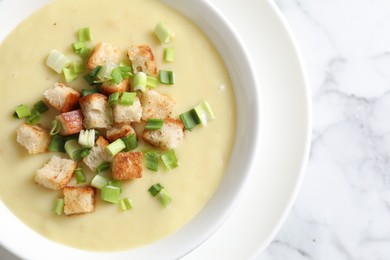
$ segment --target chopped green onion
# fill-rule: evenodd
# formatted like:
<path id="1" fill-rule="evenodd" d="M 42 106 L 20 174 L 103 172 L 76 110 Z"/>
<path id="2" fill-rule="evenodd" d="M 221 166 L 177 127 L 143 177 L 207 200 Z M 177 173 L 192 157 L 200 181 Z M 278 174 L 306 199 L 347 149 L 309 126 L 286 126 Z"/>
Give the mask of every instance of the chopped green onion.
<path id="1" fill-rule="evenodd" d="M 145 124 L 145 129 L 148 130 L 157 130 L 161 129 L 164 123 L 164 120 L 162 119 L 153 118 L 149 118 L 146 125 Z"/>
<path id="2" fill-rule="evenodd" d="M 111 79 L 111 75 L 113 70 L 114 69 L 118 66 L 116 64 L 112 62 L 108 62 L 105 66 L 104 64 L 99 71 L 100 72 L 96 75 L 101 81 L 105 81 L 107 79 Z"/>
<path id="3" fill-rule="evenodd" d="M 87 130 L 81 130 L 79 134 L 78 143 L 84 147 L 89 148 L 93 147 L 95 143 L 95 131 L 94 129 L 91 129 Z"/>
<path id="4" fill-rule="evenodd" d="M 64 68 L 70 64 L 70 60 L 67 57 L 57 50 L 52 50 L 49 55 L 46 61 L 46 65 L 51 68 L 58 73 L 61 73 Z"/>
<path id="5" fill-rule="evenodd" d="M 105 161 L 101 163 L 100 163 L 97 168 L 96 170 L 98 175 L 99 174 L 105 171 L 108 171 L 109 170 L 111 166 L 110 162 Z"/>
<path id="6" fill-rule="evenodd" d="M 175 53 L 175 49 L 173 48 L 164 48 L 164 52 L 163 57 L 164 61 L 171 62 L 175 61 L 174 60 Z"/>
<path id="7" fill-rule="evenodd" d="M 144 152 L 145 162 L 146 160 L 146 165 L 147 169 L 149 169 L 156 172 L 158 171 L 158 153 L 153 151 L 146 151 L 148 152 Z"/>
<path id="8" fill-rule="evenodd" d="M 50 123 L 52 123 L 52 127 L 50 131 L 50 135 L 53 135 L 51 136 L 59 134 L 61 130 L 61 124 L 56 120 L 54 120 Z"/>
<path id="9" fill-rule="evenodd" d="M 110 180 L 109 182 L 108 180 L 107 186 L 112 186 L 116 187 L 121 188 L 122 184 L 123 183 L 119 180 Z"/>
<path id="10" fill-rule="evenodd" d="M 27 123 L 33 125 L 38 123 L 40 119 L 41 114 L 36 110 L 34 108 L 31 112 L 31 113 L 26 119 Z"/>
<path id="11" fill-rule="evenodd" d="M 98 189 L 102 189 L 110 180 L 110 179 L 107 175 L 103 174 L 98 174 L 92 179 L 91 184 L 91 186 L 96 188 Z"/>
<path id="12" fill-rule="evenodd" d="M 159 22 L 155 27 L 154 32 L 155 34 L 161 42 L 165 44 L 171 41 L 174 36 L 174 35 L 166 26 L 166 25 L 161 22 Z"/>
<path id="13" fill-rule="evenodd" d="M 108 104 L 111 106 L 112 106 L 118 103 L 120 94 L 119 92 L 115 92 L 111 94 L 110 95 L 108 100 Z"/>
<path id="14" fill-rule="evenodd" d="M 101 192 L 101 199 L 104 201 L 114 203 L 118 203 L 120 199 L 120 194 L 121 192 L 120 188 L 113 186 L 106 185 L 102 187 Z"/>
<path id="15" fill-rule="evenodd" d="M 84 174 L 82 170 L 82 168 L 76 168 L 74 173 L 75 173 L 77 184 L 81 183 L 85 183 L 86 181 L 85 175 Z"/>
<path id="16" fill-rule="evenodd" d="M 112 80 L 117 84 L 120 84 L 123 79 L 121 72 L 118 68 L 114 68 L 111 73 Z"/>
<path id="17" fill-rule="evenodd" d="M 63 71 L 65 79 L 66 82 L 70 82 L 74 80 L 78 77 L 78 74 L 74 72 L 72 68 L 64 68 Z"/>
<path id="18" fill-rule="evenodd" d="M 72 160 L 78 161 L 82 159 L 80 153 L 82 152 L 83 148 L 78 142 L 76 139 L 71 139 L 67 141 L 66 141 L 64 146 L 65 150 Z"/>
<path id="19" fill-rule="evenodd" d="M 170 150 L 161 154 L 161 157 L 162 161 L 166 167 L 168 169 L 172 169 L 178 167 L 178 161 L 175 154 L 174 150 Z"/>
<path id="20" fill-rule="evenodd" d="M 89 55 L 91 51 L 91 49 L 89 48 L 84 48 L 80 50 L 76 53 L 76 54 L 84 60 L 89 57 Z"/>
<path id="21" fill-rule="evenodd" d="M 152 185 L 148 190 L 154 198 L 163 188 L 164 190 L 164 187 L 159 183 L 156 184 Z"/>
<path id="22" fill-rule="evenodd" d="M 93 38 L 92 39 L 92 34 L 90 28 L 83 28 L 78 31 L 78 40 L 81 42 L 91 41 Z"/>
<path id="23" fill-rule="evenodd" d="M 89 154 L 91 150 L 90 148 L 84 148 L 80 153 L 80 157 L 83 158 L 87 157 Z"/>
<path id="24" fill-rule="evenodd" d="M 72 48 L 76 54 L 81 50 L 87 48 L 86 44 L 85 43 L 85 42 L 80 41 L 78 42 L 72 43 Z"/>
<path id="25" fill-rule="evenodd" d="M 71 65 L 71 67 L 74 73 L 80 74 L 84 72 L 85 70 L 85 64 L 82 62 L 73 62 Z"/>
<path id="26" fill-rule="evenodd" d="M 148 76 L 147 75 L 147 80 L 146 85 L 151 88 L 153 89 L 157 87 L 159 82 L 159 81 L 156 77 Z"/>
<path id="27" fill-rule="evenodd" d="M 125 211 L 133 208 L 133 206 L 132 201 L 128 198 L 123 198 L 125 199 L 121 199 L 119 202 L 119 206 L 122 211 Z"/>
<path id="28" fill-rule="evenodd" d="M 126 148 L 123 150 L 127 152 L 133 150 L 137 148 L 138 146 L 137 138 L 135 134 L 131 134 L 125 137 L 121 138 L 124 143 L 126 147 Z"/>
<path id="29" fill-rule="evenodd" d="M 147 75 L 143 72 L 137 72 L 134 77 L 133 80 L 133 90 L 135 91 L 139 91 L 144 92 L 146 90 L 147 80 Z"/>
<path id="30" fill-rule="evenodd" d="M 41 100 L 39 101 L 38 102 L 34 104 L 34 109 L 40 113 L 44 113 L 45 112 L 50 108 Z"/>
<path id="31" fill-rule="evenodd" d="M 215 118 L 215 116 L 208 102 L 207 101 L 203 101 L 197 105 L 194 109 L 198 118 L 202 125 L 207 125 L 208 122 Z"/>
<path id="32" fill-rule="evenodd" d="M 92 71 L 84 76 L 84 78 L 88 83 L 90 86 L 99 87 L 102 85 L 102 84 L 97 77 L 97 75 L 99 72 L 102 66 L 96 66 Z"/>
<path id="33" fill-rule="evenodd" d="M 57 198 L 55 202 L 53 208 L 53 212 L 58 215 L 61 215 L 63 213 L 64 205 L 64 199 L 60 198 Z"/>
<path id="34" fill-rule="evenodd" d="M 133 76 L 132 70 L 131 66 L 121 66 L 121 64 L 118 68 L 121 74 L 123 79 L 127 79 L 132 76 Z"/>
<path id="35" fill-rule="evenodd" d="M 162 84 L 171 85 L 175 83 L 175 75 L 172 71 L 160 70 L 159 71 L 159 79 Z"/>
<path id="36" fill-rule="evenodd" d="M 86 96 L 91 94 L 98 93 L 98 92 L 99 91 L 95 90 L 82 89 L 82 96 Z"/>
<path id="37" fill-rule="evenodd" d="M 51 140 L 49 145 L 48 150 L 54 152 L 65 152 L 64 145 L 65 141 L 63 136 L 59 135 L 55 135 L 51 137 Z"/>
<path id="38" fill-rule="evenodd" d="M 201 123 L 200 119 L 197 114 L 195 110 L 196 109 L 191 109 L 191 110 L 184 113 L 180 115 L 180 118 L 183 123 L 185 128 L 190 131 L 197 125 Z"/>
<path id="39" fill-rule="evenodd" d="M 111 156 L 113 156 L 120 152 L 122 150 L 126 148 L 125 143 L 121 140 L 123 139 L 118 139 L 106 146 L 106 150 L 108 151 Z"/>
<path id="40" fill-rule="evenodd" d="M 16 113 L 18 118 L 24 118 L 31 115 L 31 112 L 27 105 L 22 105 L 24 104 L 17 106 L 15 109 L 15 113 Z"/>
<path id="41" fill-rule="evenodd" d="M 123 92 L 121 95 L 120 99 L 119 100 L 119 104 L 124 105 L 133 105 L 135 98 L 137 93 L 135 92 Z"/>

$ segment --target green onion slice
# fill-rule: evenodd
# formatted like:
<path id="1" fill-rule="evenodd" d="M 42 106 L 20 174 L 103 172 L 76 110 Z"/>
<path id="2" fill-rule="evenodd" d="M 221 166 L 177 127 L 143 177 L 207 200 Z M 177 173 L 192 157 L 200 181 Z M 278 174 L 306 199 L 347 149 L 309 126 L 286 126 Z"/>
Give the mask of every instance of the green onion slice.
<path id="1" fill-rule="evenodd" d="M 123 92 L 121 95 L 119 100 L 119 104 L 124 105 L 133 105 L 133 104 L 135 100 L 135 98 L 137 94 L 136 92 Z"/>
<path id="2" fill-rule="evenodd" d="M 76 168 L 74 173 L 76 177 L 77 184 L 84 183 L 86 182 L 86 179 L 83 171 L 82 168 Z"/>
<path id="3" fill-rule="evenodd" d="M 106 145 L 106 150 L 108 151 L 111 156 L 113 156 L 120 152 L 121 151 L 126 148 L 126 146 L 122 139 L 118 139 L 108 145 L 107 147 Z"/>
<path id="4" fill-rule="evenodd" d="M 97 168 L 96 170 L 98 175 L 99 174 L 101 173 L 109 170 L 111 166 L 110 162 L 105 162 L 107 161 L 100 163 Z"/>
<path id="5" fill-rule="evenodd" d="M 83 158 L 87 157 L 89 154 L 91 150 L 91 148 L 84 148 L 80 153 L 80 157 Z"/>
<path id="6" fill-rule="evenodd" d="M 128 79 L 128 78 L 133 76 L 132 70 L 131 66 L 124 66 L 120 65 L 118 68 L 118 70 L 119 70 L 121 74 L 123 79 Z"/>
<path id="7" fill-rule="evenodd" d="M 137 139 L 136 134 L 129 134 L 128 136 L 121 138 L 125 145 L 125 147 L 124 151 L 128 152 L 129 151 L 136 149 L 138 147 L 138 143 Z"/>
<path id="8" fill-rule="evenodd" d="M 134 77 L 133 80 L 133 90 L 135 91 L 139 91 L 143 92 L 146 91 L 147 79 L 147 75 L 143 72 L 137 72 Z"/>
<path id="9" fill-rule="evenodd" d="M 159 81 L 163 84 L 169 85 L 173 85 L 175 82 L 175 74 L 171 71 L 163 70 L 159 70 Z"/>
<path id="10" fill-rule="evenodd" d="M 79 42 L 83 42 L 90 41 L 93 39 L 92 34 L 90 28 L 81 28 L 83 29 L 79 29 L 78 34 L 78 38 Z"/>
<path id="11" fill-rule="evenodd" d="M 133 208 L 133 206 L 132 201 L 128 198 L 124 198 L 119 201 L 119 208 L 123 211 L 125 211 Z"/>
<path id="12" fill-rule="evenodd" d="M 86 42 L 79 41 L 77 42 L 71 44 L 73 45 L 71 45 L 74 52 L 77 53 L 81 50 L 87 48 L 86 44 L 84 43 Z"/>
<path id="13" fill-rule="evenodd" d="M 146 164 L 147 169 L 157 172 L 158 170 L 158 153 L 154 151 L 146 151 L 145 153 L 144 151 L 144 156 Z"/>
<path id="14" fill-rule="evenodd" d="M 161 157 L 162 161 L 168 170 L 169 169 L 173 169 L 179 166 L 178 161 L 175 154 L 174 149 L 167 151 L 161 154 Z"/>
<path id="15" fill-rule="evenodd" d="M 164 120 L 162 119 L 153 118 L 149 118 L 146 125 L 145 124 L 145 129 L 148 130 L 157 130 L 161 129 L 164 123 Z"/>
<path id="16" fill-rule="evenodd" d="M 53 212 L 58 215 L 61 215 L 63 213 L 64 205 L 64 199 L 60 198 L 58 198 L 57 200 L 56 198 L 53 208 Z"/>
<path id="17" fill-rule="evenodd" d="M 116 64 L 112 62 L 108 62 L 105 66 L 104 64 L 99 71 L 99 72 L 96 76 L 102 81 L 113 78 L 111 76 L 113 69 L 114 69 L 118 66 Z"/>
<path id="18" fill-rule="evenodd" d="M 215 116 L 208 102 L 207 101 L 203 101 L 197 105 L 194 109 L 198 118 L 202 125 L 207 125 L 208 122 L 215 118 Z"/>
<path id="19" fill-rule="evenodd" d="M 110 180 L 110 179 L 107 175 L 103 174 L 98 174 L 92 179 L 91 184 L 91 186 L 96 188 L 98 189 L 102 189 Z"/>
<path id="20" fill-rule="evenodd" d="M 170 203 L 172 200 L 170 196 L 167 192 L 165 188 L 159 183 L 152 185 L 148 190 L 154 198 L 155 197 L 156 197 L 162 206 L 167 207 Z"/>
<path id="21" fill-rule="evenodd" d="M 83 151 L 83 147 L 80 145 L 76 139 L 71 139 L 67 141 L 66 141 L 64 146 L 65 150 L 72 160 L 78 161 L 82 159 L 81 156 L 81 152 Z"/>
<path id="22" fill-rule="evenodd" d="M 180 115 L 180 118 L 183 123 L 185 128 L 190 131 L 196 126 L 201 123 L 201 122 L 195 110 L 196 109 L 191 109 L 191 110 L 184 113 Z"/>
<path id="23" fill-rule="evenodd" d="M 34 104 L 34 109 L 40 113 L 44 113 L 45 112 L 50 108 L 41 100 L 39 101 L 38 102 Z"/>
<path id="24" fill-rule="evenodd" d="M 40 119 L 41 114 L 35 109 L 34 109 L 30 111 L 32 112 L 31 113 L 28 117 L 27 115 L 26 122 L 29 124 L 33 125 L 38 123 Z"/>
<path id="25" fill-rule="evenodd" d="M 120 94 L 119 92 L 115 92 L 111 94 L 110 95 L 108 100 L 108 104 L 111 106 L 112 106 L 118 103 Z"/>
<path id="26" fill-rule="evenodd" d="M 99 87 L 103 84 L 102 83 L 97 76 L 97 75 L 102 67 L 103 66 L 96 66 L 92 71 L 84 76 L 84 78 L 88 83 L 90 86 Z"/>
<path id="27" fill-rule="evenodd" d="M 112 80 L 117 84 L 120 84 L 123 79 L 122 74 L 120 70 L 121 69 L 115 68 L 114 68 L 111 73 Z"/>
<path id="28" fill-rule="evenodd" d="M 155 77 L 149 76 L 147 76 L 146 86 L 153 89 L 157 87 L 159 82 L 159 79 Z"/>
<path id="29" fill-rule="evenodd" d="M 95 142 L 95 131 L 94 129 L 90 129 L 88 130 L 81 130 L 79 134 L 78 143 L 84 147 L 88 148 L 92 148 L 94 146 Z"/>
<path id="30" fill-rule="evenodd" d="M 15 112 L 18 118 L 23 118 L 27 117 L 31 115 L 31 112 L 27 105 L 21 104 L 23 105 L 20 105 L 15 108 Z"/>
<path id="31" fill-rule="evenodd" d="M 163 188 L 164 190 L 164 187 L 159 183 L 156 184 L 152 185 L 148 190 L 154 198 Z"/>
<path id="32" fill-rule="evenodd" d="M 161 42 L 165 44 L 171 41 L 174 36 L 174 35 L 167 27 L 164 23 L 160 22 L 157 24 L 156 25 L 154 31 L 155 34 Z"/>
<path id="33" fill-rule="evenodd" d="M 164 61 L 169 62 L 173 62 L 174 60 L 175 53 L 175 49 L 173 48 L 164 48 L 164 52 L 163 57 Z"/>
<path id="34" fill-rule="evenodd" d="M 51 137 L 51 140 L 49 145 L 48 150 L 54 152 L 65 152 L 64 146 L 65 142 L 64 137 L 60 135 L 55 135 Z"/>
<path id="35" fill-rule="evenodd" d="M 119 180 L 109 180 L 107 184 L 107 186 L 112 186 L 116 187 L 121 188 L 122 184 L 123 183 Z"/>
<path id="36" fill-rule="evenodd" d="M 58 73 L 61 73 L 63 69 L 69 65 L 71 61 L 67 57 L 57 50 L 52 50 L 49 55 L 46 61 L 46 65 L 51 68 Z"/>
<path id="37" fill-rule="evenodd" d="M 59 134 L 61 130 L 61 123 L 59 121 L 55 120 L 54 120 L 51 122 L 52 126 L 52 127 L 50 131 L 50 135 L 53 135 L 51 136 Z"/>
<path id="38" fill-rule="evenodd" d="M 102 187 L 101 192 L 101 199 L 104 201 L 112 203 L 118 203 L 120 199 L 120 197 L 121 189 L 115 186 L 106 185 Z"/>

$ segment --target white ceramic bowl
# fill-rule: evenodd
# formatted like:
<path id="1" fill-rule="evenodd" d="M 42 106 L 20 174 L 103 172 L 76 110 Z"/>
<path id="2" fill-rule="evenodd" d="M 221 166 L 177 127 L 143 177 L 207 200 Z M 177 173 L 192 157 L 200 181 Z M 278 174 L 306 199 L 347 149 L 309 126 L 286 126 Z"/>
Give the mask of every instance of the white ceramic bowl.
<path id="1" fill-rule="evenodd" d="M 176 259 L 186 254 L 197 247 L 216 231 L 224 222 L 233 208 L 249 174 L 254 156 L 255 147 L 259 145 L 260 128 L 259 123 L 260 111 L 259 106 L 260 102 L 256 78 L 249 60 L 242 43 L 230 24 L 218 10 L 208 2 L 204 0 L 185 1 L 179 0 L 162 0 L 167 4 L 178 10 L 200 27 L 213 43 L 224 60 L 231 77 L 237 104 L 237 128 L 235 144 L 227 170 L 221 183 L 214 195 L 198 215 L 193 218 L 186 226 L 166 238 L 145 246 L 125 251 L 111 252 L 106 253 L 85 251 L 68 247 L 49 240 L 36 233 L 22 223 L 0 201 L 0 244 L 18 256 L 29 259 L 156 259 Z M 16 0 L 22 4 L 23 0 Z"/>

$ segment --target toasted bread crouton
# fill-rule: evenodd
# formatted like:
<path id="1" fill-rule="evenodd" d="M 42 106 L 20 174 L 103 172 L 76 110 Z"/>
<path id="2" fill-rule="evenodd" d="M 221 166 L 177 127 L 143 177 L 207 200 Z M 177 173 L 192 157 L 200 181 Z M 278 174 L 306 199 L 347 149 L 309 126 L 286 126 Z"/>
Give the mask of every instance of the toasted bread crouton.
<path id="1" fill-rule="evenodd" d="M 95 128 L 108 128 L 110 121 L 108 111 L 108 105 L 107 98 L 105 95 L 98 93 L 87 95 L 83 97 L 79 100 L 82 113 L 84 117 L 83 125 L 86 129 Z"/>
<path id="2" fill-rule="evenodd" d="M 146 121 L 150 118 L 158 118 L 163 119 L 171 115 L 175 104 L 175 101 L 169 95 L 160 93 L 154 90 L 149 90 L 143 93 L 140 100 L 143 108 L 142 119 Z"/>
<path id="3" fill-rule="evenodd" d="M 142 152 L 120 152 L 113 157 L 111 175 L 113 179 L 118 180 L 126 180 L 138 178 L 142 178 Z"/>
<path id="4" fill-rule="evenodd" d="M 154 146 L 164 150 L 173 149 L 177 147 L 182 141 L 184 136 L 184 126 L 181 120 L 178 119 L 166 118 L 162 127 L 160 130 L 144 130 L 142 137 L 144 141 Z"/>
<path id="5" fill-rule="evenodd" d="M 44 165 L 43 168 L 37 170 L 35 177 L 35 183 L 46 188 L 54 190 L 60 190 L 68 184 L 72 177 L 77 164 L 76 162 L 70 159 L 62 158 L 57 156 L 53 156 L 49 161 L 49 162 Z"/>
<path id="6" fill-rule="evenodd" d="M 140 99 L 136 96 L 134 102 L 132 105 L 127 105 L 115 104 L 112 111 L 114 124 L 129 124 L 133 122 L 140 122 L 142 115 L 142 109 Z"/>
<path id="7" fill-rule="evenodd" d="M 117 84 L 114 82 L 110 81 L 106 81 L 102 84 L 101 88 L 101 92 L 105 95 L 108 96 L 113 93 L 116 92 L 123 92 L 127 91 L 128 87 L 129 81 L 128 79 L 124 79 L 118 84 Z"/>
<path id="8" fill-rule="evenodd" d="M 107 130 L 106 135 L 107 139 L 111 142 L 112 142 L 120 138 L 122 138 L 127 136 L 131 134 L 135 134 L 135 132 L 133 128 L 128 124 L 121 124 L 119 125 L 115 125 Z"/>
<path id="9" fill-rule="evenodd" d="M 140 72 L 141 71 L 147 74 L 148 75 L 156 76 L 157 74 L 157 68 L 155 64 L 154 56 L 151 49 L 148 45 L 133 45 L 128 48 L 127 53 L 130 60 L 132 64 L 133 72 L 134 73 Z"/>
<path id="10" fill-rule="evenodd" d="M 94 212 L 95 210 L 95 188 L 88 186 L 83 187 L 64 187 L 63 191 L 64 199 L 64 214 L 67 215 L 80 214 Z"/>
<path id="11" fill-rule="evenodd" d="M 83 161 L 91 170 L 95 172 L 98 166 L 103 162 L 107 161 L 111 161 L 111 157 L 107 151 L 106 148 L 109 143 L 108 141 L 101 136 L 99 136 L 95 143 L 95 146 L 91 149 L 89 153 L 83 160 Z"/>
<path id="12" fill-rule="evenodd" d="M 116 47 L 110 44 L 102 42 L 99 42 L 94 48 L 91 54 L 88 59 L 86 65 L 88 69 L 93 69 L 97 66 L 102 65 L 100 66 L 105 65 L 108 63 L 118 63 L 120 60 L 120 50 Z"/>
<path id="13" fill-rule="evenodd" d="M 83 124 L 83 117 L 80 109 L 68 112 L 62 113 L 60 115 L 56 116 L 56 120 L 61 124 L 61 129 L 60 134 L 65 136 L 77 133 L 84 129 Z"/>
<path id="14" fill-rule="evenodd" d="M 31 125 L 24 123 L 17 129 L 17 136 L 16 141 L 25 148 L 26 148 L 29 154 L 36 154 L 46 152 L 50 143 L 51 139 L 50 133 L 38 125 Z"/>
<path id="15" fill-rule="evenodd" d="M 79 99 L 80 97 L 80 93 L 73 89 L 61 83 L 55 83 L 52 87 L 44 91 L 43 96 L 44 94 L 44 98 L 49 105 L 61 112 L 68 112 L 77 108 Z"/>

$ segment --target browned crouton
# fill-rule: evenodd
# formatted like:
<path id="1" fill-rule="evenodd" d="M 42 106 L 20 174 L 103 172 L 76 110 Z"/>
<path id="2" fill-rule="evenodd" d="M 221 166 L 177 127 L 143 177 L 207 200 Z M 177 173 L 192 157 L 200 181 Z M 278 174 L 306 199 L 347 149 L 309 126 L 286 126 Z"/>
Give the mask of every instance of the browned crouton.
<path id="1" fill-rule="evenodd" d="M 79 100 L 82 113 L 84 117 L 83 125 L 86 129 L 95 128 L 108 128 L 110 121 L 108 111 L 108 107 L 107 96 L 99 93 L 95 93 L 93 94 L 87 95 L 83 97 Z"/>
<path id="2" fill-rule="evenodd" d="M 101 65 L 105 65 L 109 63 L 118 63 L 120 60 L 120 50 L 116 47 L 110 44 L 102 42 L 101 42 L 96 45 L 91 54 L 86 64 L 88 69 L 94 69 L 96 66 Z"/>
<path id="3" fill-rule="evenodd" d="M 61 112 L 68 112 L 77 108 L 79 99 L 80 97 L 80 93 L 73 89 L 61 83 L 55 83 L 52 87 L 44 91 L 43 95 L 48 104 Z"/>
<path id="4" fill-rule="evenodd" d="M 154 90 L 149 90 L 143 93 L 140 100 L 143 108 L 142 119 L 146 121 L 150 118 L 158 118 L 162 119 L 168 117 L 172 114 L 175 102 L 169 95 L 160 93 Z"/>
<path id="5" fill-rule="evenodd" d="M 177 147 L 182 141 L 184 136 L 184 127 L 183 122 L 177 119 L 166 118 L 162 127 L 160 130 L 144 130 L 142 137 L 144 141 L 156 147 L 158 147 L 164 150 L 173 149 Z"/>
<path id="6" fill-rule="evenodd" d="M 76 162 L 70 159 L 62 158 L 57 156 L 53 156 L 48 163 L 44 164 L 43 168 L 37 170 L 35 177 L 35 183 L 39 184 L 39 185 L 49 189 L 56 190 L 60 190 L 68 184 L 72 177 L 77 164 Z"/>
<path id="7" fill-rule="evenodd" d="M 120 138 L 122 138 L 135 133 L 134 129 L 129 125 L 127 124 L 121 124 L 119 125 L 115 125 L 107 130 L 106 135 L 107 139 L 111 142 L 112 142 Z"/>
<path id="8" fill-rule="evenodd" d="M 104 82 L 101 88 L 101 92 L 105 95 L 109 96 L 111 94 L 115 92 L 123 92 L 127 91 L 128 87 L 129 80 L 128 79 L 124 79 L 118 84 L 114 83 L 116 82 L 108 81 Z"/>
<path id="9" fill-rule="evenodd" d="M 47 131 L 38 125 L 31 125 L 24 123 L 17 129 L 17 136 L 16 141 L 25 148 L 26 148 L 29 154 L 36 154 L 46 152 L 50 143 L 51 137 L 48 131 Z"/>
<path id="10" fill-rule="evenodd" d="M 63 135 L 69 135 L 77 133 L 84 129 L 83 126 L 83 117 L 81 111 L 82 110 L 73 110 L 75 111 L 66 112 L 61 114 L 56 117 L 57 121 L 61 124 L 61 129 L 60 134 Z"/>
<path id="11" fill-rule="evenodd" d="M 137 178 L 142 178 L 142 152 L 120 152 L 114 156 L 112 163 L 112 170 L 111 175 L 113 179 L 118 180 L 125 180 Z"/>
<path id="12" fill-rule="evenodd" d="M 109 161 L 112 159 L 108 152 L 107 153 L 106 147 L 109 143 L 108 141 L 101 136 L 99 136 L 95 143 L 95 146 L 91 149 L 89 154 L 83 159 L 84 163 L 93 171 L 96 171 L 97 168 L 102 162 Z"/>
<path id="13" fill-rule="evenodd" d="M 156 76 L 157 74 L 157 68 L 155 64 L 154 56 L 151 49 L 148 45 L 133 45 L 128 48 L 128 56 L 132 64 L 133 72 L 136 73 L 141 71 L 149 75 Z"/>
<path id="14" fill-rule="evenodd" d="M 113 120 L 115 124 L 129 124 L 133 122 L 140 122 L 142 114 L 142 109 L 140 99 L 136 96 L 134 102 L 132 105 L 127 105 L 115 104 L 112 111 L 113 115 Z"/>
<path id="15" fill-rule="evenodd" d="M 88 186 L 83 187 L 64 187 L 63 191 L 64 197 L 64 214 L 67 215 L 80 214 L 94 212 L 95 210 L 95 188 Z"/>

